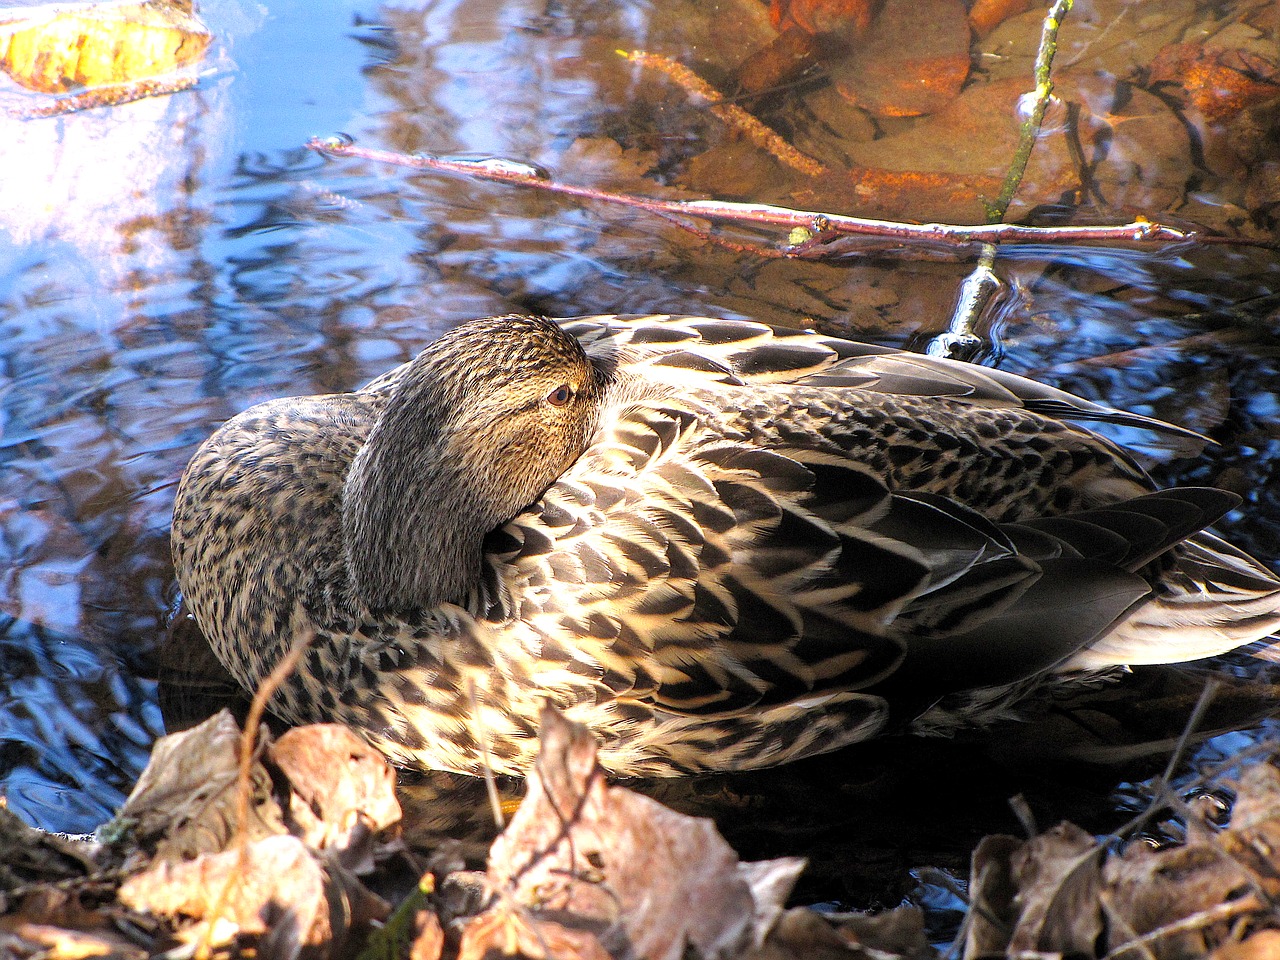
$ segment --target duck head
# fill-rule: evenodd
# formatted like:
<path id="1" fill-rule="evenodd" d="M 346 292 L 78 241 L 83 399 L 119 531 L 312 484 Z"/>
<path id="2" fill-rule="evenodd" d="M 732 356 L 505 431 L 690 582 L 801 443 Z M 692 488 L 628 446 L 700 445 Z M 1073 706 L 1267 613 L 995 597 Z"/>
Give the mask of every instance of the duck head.
<path id="1" fill-rule="evenodd" d="M 446 602 L 463 603 L 479 577 L 483 537 L 537 499 L 584 451 L 596 427 L 603 378 L 574 339 L 549 320 L 531 317 L 498 317 L 467 322 L 447 333 L 409 364 L 350 468 L 343 491 L 342 518 L 345 551 L 354 590 L 366 607 L 377 612 L 430 608 Z"/>

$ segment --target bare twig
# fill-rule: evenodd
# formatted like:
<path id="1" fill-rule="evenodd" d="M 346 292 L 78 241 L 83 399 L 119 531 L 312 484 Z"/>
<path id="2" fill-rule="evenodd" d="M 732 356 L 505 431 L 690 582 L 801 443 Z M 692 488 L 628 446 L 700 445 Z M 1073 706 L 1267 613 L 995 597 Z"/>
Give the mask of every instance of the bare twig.
<path id="1" fill-rule="evenodd" d="M 1131 951 L 1141 951 L 1151 957 L 1149 945 L 1167 937 L 1204 928 L 1227 919 L 1264 910 L 1268 906 L 1252 894 L 1209 908 L 1145 933 L 1118 946 L 1105 955 L 1104 960 L 1111 960 Z"/>
<path id="2" fill-rule="evenodd" d="M 989 223 L 1003 222 L 1011 201 L 1020 186 L 1042 126 L 1044 116 L 1053 93 L 1052 64 L 1057 46 L 1057 35 L 1063 19 L 1073 6 L 1073 0 L 1055 0 L 1045 17 L 1034 73 L 1035 87 L 1031 112 L 1021 126 L 1019 145 L 996 200 L 986 206 Z M 976 267 L 964 282 L 947 331 L 931 340 L 926 349 L 928 355 L 971 358 L 982 345 L 974 331 L 978 321 L 1003 285 L 994 272 L 996 249 L 992 243 L 984 243 Z"/>
<path id="3" fill-rule="evenodd" d="M 820 162 L 800 151 L 750 113 L 733 103 L 725 100 L 719 92 L 684 65 L 667 57 L 643 51 L 629 51 L 617 50 L 619 54 L 631 62 L 657 70 L 675 82 L 694 99 L 704 101 L 716 116 L 729 127 L 740 132 L 757 146 L 763 149 L 782 163 L 807 176 L 816 177 L 828 172 Z"/>
<path id="4" fill-rule="evenodd" d="M 16 119 L 27 120 L 53 117 L 92 109 L 122 105 L 142 99 L 167 95 L 193 88 L 201 78 L 194 76 L 181 76 L 164 80 L 144 80 L 89 90 L 55 99 L 42 98 L 37 105 L 6 107 L 0 110 L 0 114 Z"/>
<path id="5" fill-rule="evenodd" d="M 981 243 L 1075 243 L 1083 241 L 1177 242 L 1200 238 L 1198 234 L 1143 219 L 1119 225 L 1039 227 L 1003 223 L 967 225 L 933 223 L 911 224 L 788 208 L 774 205 L 710 200 L 674 201 L 643 197 L 551 181 L 544 172 L 524 163 L 502 160 L 457 160 L 357 146 L 349 137 L 313 138 L 306 147 L 332 156 L 362 159 L 410 168 L 465 175 L 479 179 L 513 184 L 565 195 L 642 209 L 655 214 L 805 231 L 810 235 L 866 236 L 893 241 L 965 246 Z M 786 256 L 795 255 L 793 249 L 785 249 Z"/>
<path id="6" fill-rule="evenodd" d="M 988 209 L 988 218 L 992 223 L 1002 220 L 1013 197 L 1020 186 L 1030 157 L 1040 132 L 1046 110 L 1052 97 L 1052 65 L 1057 47 L 1057 37 L 1063 19 L 1073 6 L 1073 0 L 1055 0 L 1045 17 L 1034 71 L 1035 87 L 1031 111 L 1021 126 L 1019 144 L 998 196 Z"/>
<path id="7" fill-rule="evenodd" d="M 282 684 L 293 672 L 314 637 L 313 632 L 298 636 L 285 654 L 259 685 L 249 707 L 239 745 L 239 763 L 236 798 L 236 830 L 233 843 L 238 852 L 238 867 L 230 872 L 207 918 L 204 937 L 194 953 L 198 960 L 208 957 L 212 948 L 211 940 L 218 920 L 225 908 L 233 887 L 247 871 L 249 838 L 248 822 L 252 789 L 252 765 L 257 746 L 257 734 L 269 701 Z"/>

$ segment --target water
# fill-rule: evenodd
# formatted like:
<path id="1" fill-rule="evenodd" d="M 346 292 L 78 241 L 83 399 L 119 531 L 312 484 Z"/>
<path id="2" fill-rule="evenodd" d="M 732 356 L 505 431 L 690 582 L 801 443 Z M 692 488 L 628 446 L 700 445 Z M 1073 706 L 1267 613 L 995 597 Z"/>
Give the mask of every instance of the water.
<path id="1" fill-rule="evenodd" d="M 86 832 L 114 813 L 164 726 L 156 698 L 156 654 L 173 594 L 167 537 L 173 487 L 194 447 L 223 419 L 267 397 L 348 389 L 404 360 L 457 320 L 519 309 L 558 315 L 669 311 L 752 317 L 919 348 L 945 327 L 965 262 L 864 255 L 826 264 L 762 259 L 703 242 L 668 222 L 634 211 L 560 199 L 521 188 L 324 158 L 302 148 L 308 138 L 345 132 L 367 146 L 524 162 L 568 181 L 690 198 L 708 195 L 858 213 L 848 176 L 806 181 L 755 151 L 669 80 L 624 61 L 615 49 L 656 50 L 729 87 L 734 66 L 771 34 L 759 3 L 439 2 L 216 2 L 201 7 L 217 39 L 198 90 L 50 121 L 4 121 L 0 159 L 0 723 L 0 789 L 23 819 L 47 829 Z M 1280 557 L 1275 310 L 1232 315 L 1232 305 L 1277 289 L 1280 261 L 1267 249 L 1182 246 L 1168 249 L 1021 249 L 998 262 L 1013 292 L 987 319 L 988 359 L 1107 402 L 1191 425 L 1221 442 L 1209 451 L 1150 449 L 1161 480 L 1219 483 L 1247 499 L 1222 525 L 1233 540 L 1267 558 Z M 1244 209 L 1243 178 L 1189 149 L 1182 124 L 1165 120 L 1136 173 L 1119 132 L 1095 168 L 1095 216 L 1158 215 L 1173 183 L 1198 189 L 1178 196 L 1187 217 Z M 913 169 L 909 120 L 859 118 L 813 83 L 759 105 L 759 114 L 826 163 Z M 1088 31 L 1138 29 L 1134 15 L 1097 18 L 1086 9 L 1066 50 L 1088 64 Z M 1007 62 L 1035 33 L 1009 28 L 986 43 Z M 1222 23 L 1254 24 L 1258 4 L 1239 4 Z M 1193 35 L 1193 6 L 1169 5 L 1183 33 Z M 1164 192 L 1121 188 L 1121 168 Z M 1132 67 L 1107 59 L 1098 76 L 1127 76 Z M 932 200 L 900 216 L 942 218 Z M 1032 167 L 1032 185 L 1053 186 L 1053 172 Z M 962 136 L 958 122 L 929 136 Z"/>

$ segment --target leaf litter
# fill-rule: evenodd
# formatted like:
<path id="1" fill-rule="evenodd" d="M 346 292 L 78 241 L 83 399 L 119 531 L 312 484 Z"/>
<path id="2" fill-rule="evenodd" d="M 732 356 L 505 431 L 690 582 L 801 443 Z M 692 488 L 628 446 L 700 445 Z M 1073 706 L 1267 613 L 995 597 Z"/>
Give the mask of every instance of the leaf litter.
<path id="1" fill-rule="evenodd" d="M 129 960 L 160 956 L 296 958 L 596 958 L 761 960 L 936 957 L 919 907 L 905 906 L 876 913 L 821 913 L 786 903 L 805 862 L 793 857 L 743 863 L 709 819 L 684 815 L 603 776 L 591 734 L 549 709 L 542 720 L 540 755 L 515 816 L 489 849 L 486 869 L 470 870 L 449 842 L 429 852 L 406 847 L 393 770 L 352 732 L 332 724 L 296 728 L 258 750 L 247 787 L 253 793 L 248 822 L 235 820 L 237 727 L 226 711 L 187 732 L 163 738 L 121 813 L 92 843 L 44 835 L 0 809 L 0 955 L 25 960 L 100 957 Z M 1200 807 L 1164 798 L 1186 823 L 1183 842 L 1157 848 L 1141 839 L 1096 837 L 1066 821 L 1030 838 L 988 835 L 972 853 L 968 918 L 956 951 L 965 958 L 1048 956 L 1144 960 L 1206 956 L 1226 960 L 1268 956 L 1280 931 L 1280 771 L 1273 758 L 1246 766 L 1234 785 L 1237 800 L 1225 826 Z"/>

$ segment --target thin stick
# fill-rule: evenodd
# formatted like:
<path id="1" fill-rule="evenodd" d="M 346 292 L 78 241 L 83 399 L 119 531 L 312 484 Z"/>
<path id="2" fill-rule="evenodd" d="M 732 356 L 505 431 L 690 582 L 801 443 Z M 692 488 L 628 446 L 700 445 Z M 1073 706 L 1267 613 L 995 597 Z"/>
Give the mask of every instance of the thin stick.
<path id="1" fill-rule="evenodd" d="M 1064 17 L 1072 8 L 1074 0 L 1056 0 L 1045 16 L 1035 67 L 1035 97 L 1030 115 L 1021 125 L 1019 145 L 996 200 L 989 206 L 988 217 L 992 223 L 1002 220 L 1013 197 L 1020 186 L 1032 152 L 1041 130 L 1044 116 L 1052 95 L 1053 86 L 1051 70 L 1057 47 L 1057 36 Z"/>
<path id="2" fill-rule="evenodd" d="M 1218 922 L 1245 914 L 1259 912 L 1267 906 L 1254 895 L 1250 894 L 1239 899 L 1212 907 L 1152 930 L 1120 945 L 1106 954 L 1103 960 L 1113 960 L 1128 951 L 1142 949 L 1150 955 L 1149 945 L 1169 936 L 1204 928 Z"/>
<path id="3" fill-rule="evenodd" d="M 475 735 L 481 747 L 484 778 L 486 792 L 495 824 L 500 832 L 505 829 L 506 823 L 491 761 L 487 731 L 481 712 L 480 703 L 474 678 L 469 678 L 467 684 Z"/>
<path id="4" fill-rule="evenodd" d="M 723 123 L 747 137 L 754 144 L 767 152 L 780 162 L 807 176 L 816 177 L 827 173 L 827 169 L 818 161 L 799 150 L 749 112 L 734 103 L 726 101 L 718 91 L 686 66 L 665 56 L 642 51 L 629 51 L 615 51 L 630 62 L 659 71 L 675 82 L 693 99 L 703 101 Z"/>
<path id="5" fill-rule="evenodd" d="M 711 200 L 671 201 L 637 196 L 552 181 L 544 173 L 526 164 L 499 160 L 455 160 L 357 146 L 347 137 L 312 138 L 305 146 L 331 156 L 360 159 L 410 168 L 457 174 L 645 210 L 652 213 L 791 229 L 800 228 L 814 234 L 867 236 L 898 241 L 964 246 L 979 243 L 1077 243 L 1081 241 L 1163 242 L 1216 239 L 1143 219 L 1121 225 L 1039 227 L 1001 223 L 974 225 L 900 223 L 763 204 Z"/>
<path id="6" fill-rule="evenodd" d="M 225 908 L 233 886 L 248 869 L 249 832 L 248 827 L 250 800 L 252 789 L 252 764 L 257 745 L 257 732 L 270 699 L 295 668 L 314 637 L 314 633 L 308 632 L 297 637 L 287 652 L 259 685 L 250 704 L 239 745 L 239 763 L 236 792 L 236 831 L 232 842 L 238 852 L 236 870 L 230 872 L 217 898 L 206 922 L 205 933 L 195 951 L 196 960 L 206 960 L 213 947 L 211 940 L 216 923 Z"/>
<path id="7" fill-rule="evenodd" d="M 185 76 L 167 80 L 145 80 L 91 90 L 51 100 L 42 100 L 38 105 L 7 107 L 0 109 L 0 114 L 16 119 L 27 120 L 60 116 L 71 113 L 104 107 L 118 106 L 146 98 L 168 95 L 192 88 L 200 81 L 196 76 Z"/>
<path id="8" fill-rule="evenodd" d="M 1032 152 L 1039 136 L 1047 107 L 1052 95 L 1052 65 L 1057 46 L 1057 36 L 1063 19 L 1073 6 L 1073 0 L 1055 0 L 1045 17 L 1034 73 L 1035 88 L 1032 111 L 1021 127 L 1019 143 L 996 200 L 987 206 L 988 222 L 997 223 L 1004 219 L 1011 201 L 1021 184 Z M 976 267 L 963 283 L 947 332 L 931 340 L 925 351 L 930 355 L 969 358 L 979 350 L 982 340 L 973 332 L 992 300 L 1004 285 L 994 272 L 996 249 L 992 243 L 984 243 Z"/>

